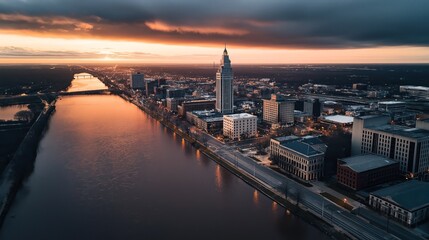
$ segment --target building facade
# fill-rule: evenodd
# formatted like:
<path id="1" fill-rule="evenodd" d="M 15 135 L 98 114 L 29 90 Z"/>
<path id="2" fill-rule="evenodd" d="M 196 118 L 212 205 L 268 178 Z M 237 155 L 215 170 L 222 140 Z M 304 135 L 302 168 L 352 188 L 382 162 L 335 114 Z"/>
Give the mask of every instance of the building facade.
<path id="1" fill-rule="evenodd" d="M 408 226 L 414 226 L 419 223 L 425 221 L 429 218 L 429 182 L 425 182 L 413 180 L 408 181 L 370 193 L 369 198 L 369 204 L 371 207 Z"/>
<path id="2" fill-rule="evenodd" d="M 413 176 L 427 172 L 429 168 L 429 130 L 416 128 L 412 128 L 396 125 L 389 125 L 390 117 L 386 116 L 372 116 L 355 117 L 353 122 L 352 145 L 352 155 L 371 153 L 383 156 L 399 161 L 401 173 Z"/>
<path id="3" fill-rule="evenodd" d="M 295 101 L 286 99 L 282 96 L 277 94 L 272 94 L 270 100 L 263 99 L 263 120 L 268 123 L 273 124 L 294 124 L 294 115 Z"/>
<path id="4" fill-rule="evenodd" d="M 224 114 L 229 114 L 233 113 L 233 74 L 231 64 L 227 50 L 225 47 L 223 54 L 220 64 L 219 68 L 216 74 L 216 109 L 220 112 Z"/>
<path id="5" fill-rule="evenodd" d="M 372 154 L 364 154 L 337 160 L 337 182 L 342 185 L 353 190 L 358 190 L 366 188 L 387 182 L 389 182 L 397 179 L 399 175 L 399 163 L 391 159 L 385 157 Z"/>
<path id="6" fill-rule="evenodd" d="M 408 85 L 404 86 L 400 86 L 400 92 L 405 93 L 406 93 L 411 96 L 426 98 L 426 99 L 429 98 L 429 87 L 419 86 L 411 86 Z"/>
<path id="7" fill-rule="evenodd" d="M 315 180 L 323 177 L 324 169 L 324 161 L 326 149 L 326 145 L 316 137 L 307 137 L 301 138 L 294 136 L 289 136 L 285 137 L 281 137 L 270 140 L 270 152 L 272 161 L 281 168 L 290 173 L 304 180 Z"/>
<path id="8" fill-rule="evenodd" d="M 231 139 L 236 140 L 240 140 L 246 138 L 253 137 L 257 135 L 257 117 L 253 115 L 246 113 L 242 113 L 238 114 L 224 115 L 223 118 L 223 134 Z"/>
<path id="9" fill-rule="evenodd" d="M 133 89 L 141 89 L 145 87 L 144 76 L 144 74 L 139 72 L 135 73 L 131 73 L 130 80 L 130 87 Z"/>
<path id="10" fill-rule="evenodd" d="M 220 132 L 223 128 L 223 115 L 220 113 L 214 110 L 210 110 L 206 111 L 196 111 L 188 112 L 186 113 L 186 117 L 187 121 L 206 132 L 211 133 L 215 133 Z"/>
<path id="11" fill-rule="evenodd" d="M 397 113 L 404 112 L 406 109 L 406 104 L 405 102 L 397 101 L 384 101 L 382 102 L 378 102 L 378 110 L 381 111 L 391 113 Z"/>
<path id="12" fill-rule="evenodd" d="M 195 111 L 207 110 L 211 110 L 215 108 L 215 105 L 216 101 L 211 99 L 206 99 L 208 100 L 196 100 L 184 101 L 177 107 L 178 111 L 178 114 L 181 116 L 186 116 L 186 112 Z"/>
<path id="13" fill-rule="evenodd" d="M 321 102 L 318 100 L 320 99 L 305 99 L 303 105 L 303 112 L 310 114 L 316 119 L 321 116 L 321 108 L 322 110 Z"/>

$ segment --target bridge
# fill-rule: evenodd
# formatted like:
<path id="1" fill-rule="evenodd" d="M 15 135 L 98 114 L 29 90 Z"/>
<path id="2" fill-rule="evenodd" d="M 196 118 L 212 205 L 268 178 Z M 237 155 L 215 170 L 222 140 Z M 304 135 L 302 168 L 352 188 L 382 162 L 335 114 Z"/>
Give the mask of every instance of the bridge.
<path id="1" fill-rule="evenodd" d="M 74 74 L 74 78 L 77 79 L 90 79 L 95 78 L 92 74 L 88 73 L 81 73 L 77 74 Z"/>
<path id="2" fill-rule="evenodd" d="M 105 95 L 114 94 L 120 92 L 117 90 L 102 89 L 98 90 L 86 90 L 82 91 L 66 92 L 60 92 L 56 95 L 61 96 L 80 95 Z"/>

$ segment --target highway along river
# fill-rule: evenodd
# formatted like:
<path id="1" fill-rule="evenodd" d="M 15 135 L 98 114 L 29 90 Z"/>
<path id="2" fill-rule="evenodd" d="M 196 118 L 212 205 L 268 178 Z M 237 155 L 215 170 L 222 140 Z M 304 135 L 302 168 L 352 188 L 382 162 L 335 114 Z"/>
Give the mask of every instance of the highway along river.
<path id="1" fill-rule="evenodd" d="M 40 143 L 34 170 L 18 193 L 16 198 L 0 232 L 0 239 L 8 240 L 35 239 L 71 239 L 235 239 L 329 239 L 321 231 L 294 216 L 286 213 L 284 209 L 200 153 L 194 148 L 136 107 L 117 96 L 110 95 L 83 95 L 64 97 L 58 101 L 56 111 L 51 118 L 45 134 Z"/>

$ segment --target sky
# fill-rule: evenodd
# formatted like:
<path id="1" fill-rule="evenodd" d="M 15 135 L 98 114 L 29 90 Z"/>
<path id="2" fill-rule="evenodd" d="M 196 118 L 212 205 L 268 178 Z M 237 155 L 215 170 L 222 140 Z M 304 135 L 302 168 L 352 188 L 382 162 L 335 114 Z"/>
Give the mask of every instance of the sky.
<path id="1" fill-rule="evenodd" d="M 63 0 L 0 0 L 0 63 L 83 63 L 87 62 L 142 63 L 192 63 L 211 64 L 218 61 L 226 43 L 233 63 L 251 64 L 332 63 L 429 63 L 429 0 L 270 0 L 93 0 L 89 1 Z"/>

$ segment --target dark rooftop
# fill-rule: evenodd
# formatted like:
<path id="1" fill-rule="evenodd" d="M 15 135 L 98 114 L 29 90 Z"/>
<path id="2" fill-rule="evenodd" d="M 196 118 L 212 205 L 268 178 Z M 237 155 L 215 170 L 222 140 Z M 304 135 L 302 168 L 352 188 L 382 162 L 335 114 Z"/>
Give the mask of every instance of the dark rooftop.
<path id="1" fill-rule="evenodd" d="M 405 137 L 418 139 L 421 138 L 429 138 L 429 130 L 415 128 L 411 128 L 397 125 L 390 125 L 385 125 L 373 127 L 369 127 L 369 129 L 371 129 L 397 135 Z"/>
<path id="2" fill-rule="evenodd" d="M 429 205 L 429 182 L 424 182 L 415 180 L 412 180 L 405 182 L 370 193 L 373 195 L 384 199 L 388 201 L 396 204 L 405 209 L 411 211 L 416 210 Z"/>
<path id="3" fill-rule="evenodd" d="M 344 166 L 348 166 L 351 169 L 356 172 L 364 172 L 382 167 L 388 166 L 390 165 L 397 164 L 398 162 L 388 158 L 382 156 L 371 154 L 366 154 L 364 155 L 359 155 L 346 158 L 342 159 L 340 159 L 340 164 Z"/>
<path id="4" fill-rule="evenodd" d="M 314 145 L 317 145 L 324 144 L 319 138 L 315 137 L 308 137 L 300 138 L 296 136 L 290 135 L 292 136 L 287 136 L 283 137 L 275 138 L 275 140 L 279 141 L 281 146 L 296 152 L 307 157 L 309 157 L 315 155 L 323 154 L 324 152 L 318 150 Z"/>

